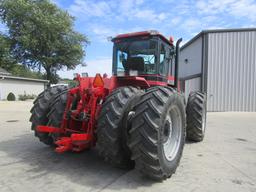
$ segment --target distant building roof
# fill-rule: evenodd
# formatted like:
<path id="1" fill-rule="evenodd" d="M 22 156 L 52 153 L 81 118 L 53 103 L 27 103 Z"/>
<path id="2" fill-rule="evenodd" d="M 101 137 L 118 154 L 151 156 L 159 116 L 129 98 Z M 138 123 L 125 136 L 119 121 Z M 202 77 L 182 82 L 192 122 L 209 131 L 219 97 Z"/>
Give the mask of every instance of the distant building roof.
<path id="1" fill-rule="evenodd" d="M 11 75 L 11 73 L 10 73 L 4 69 L 0 67 L 0 75 Z"/>
<path id="2" fill-rule="evenodd" d="M 204 34 L 211 33 L 216 33 L 231 32 L 245 32 L 256 31 L 256 28 L 231 28 L 229 29 L 215 29 L 203 30 L 195 36 L 181 47 L 181 50 L 187 47 L 188 46 Z"/>
<path id="3" fill-rule="evenodd" d="M 13 76 L 5 75 L 0 74 L 0 80 L 3 79 L 9 79 L 18 80 L 29 81 L 38 82 L 49 83 L 49 80 L 37 79 L 30 78 L 20 77 Z"/>
<path id="4" fill-rule="evenodd" d="M 30 78 L 20 77 L 14 76 L 10 73 L 4 69 L 0 67 L 0 79 L 7 79 L 20 80 L 29 81 L 40 82 L 49 83 L 49 81 L 48 80 L 38 79 Z"/>

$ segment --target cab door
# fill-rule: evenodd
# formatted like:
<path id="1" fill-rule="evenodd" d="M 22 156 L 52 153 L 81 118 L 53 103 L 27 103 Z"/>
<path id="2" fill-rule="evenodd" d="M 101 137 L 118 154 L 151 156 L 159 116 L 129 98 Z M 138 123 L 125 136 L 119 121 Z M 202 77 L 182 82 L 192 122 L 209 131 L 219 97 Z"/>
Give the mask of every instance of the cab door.
<path id="1" fill-rule="evenodd" d="M 165 43 L 161 42 L 160 44 L 159 51 L 159 63 L 158 70 L 160 77 L 160 79 L 158 80 L 162 81 L 167 82 L 168 78 L 167 79 L 168 75 L 168 66 L 167 51 L 168 49 Z"/>

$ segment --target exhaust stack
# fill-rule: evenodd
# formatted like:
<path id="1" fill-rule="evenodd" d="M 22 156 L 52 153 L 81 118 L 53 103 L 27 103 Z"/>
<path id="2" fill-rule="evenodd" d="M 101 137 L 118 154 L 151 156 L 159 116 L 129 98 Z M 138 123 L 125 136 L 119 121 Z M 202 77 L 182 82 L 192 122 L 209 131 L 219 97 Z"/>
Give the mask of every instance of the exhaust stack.
<path id="1" fill-rule="evenodd" d="M 179 58 L 180 48 L 179 46 L 182 41 L 182 38 L 180 38 L 176 43 L 176 47 L 175 62 L 175 73 L 174 86 L 176 87 L 178 86 L 178 82 L 179 76 L 178 78 L 179 68 Z"/>

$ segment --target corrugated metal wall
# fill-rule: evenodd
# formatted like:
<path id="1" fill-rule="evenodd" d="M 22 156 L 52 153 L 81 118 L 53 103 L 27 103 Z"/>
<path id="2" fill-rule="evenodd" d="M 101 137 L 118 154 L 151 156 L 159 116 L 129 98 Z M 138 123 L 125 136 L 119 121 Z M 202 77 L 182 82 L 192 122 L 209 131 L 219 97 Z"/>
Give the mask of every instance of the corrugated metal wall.
<path id="1" fill-rule="evenodd" d="M 190 80 L 185 80 L 185 94 L 186 100 L 187 100 L 190 93 L 190 92 L 195 91 L 200 91 L 201 89 L 201 77 L 196 77 L 198 78 L 188 79 Z"/>
<path id="2" fill-rule="evenodd" d="M 208 72 L 207 81 L 208 111 L 256 111 L 256 31 L 241 31 L 237 32 L 230 32 L 208 33 Z"/>

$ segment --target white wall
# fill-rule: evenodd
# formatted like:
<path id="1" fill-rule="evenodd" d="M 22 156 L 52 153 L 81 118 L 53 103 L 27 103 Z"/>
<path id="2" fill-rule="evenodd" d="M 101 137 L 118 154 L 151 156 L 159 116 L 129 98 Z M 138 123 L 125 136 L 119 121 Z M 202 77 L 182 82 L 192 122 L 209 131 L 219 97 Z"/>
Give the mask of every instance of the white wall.
<path id="1" fill-rule="evenodd" d="M 27 94 L 33 94 L 37 95 L 44 90 L 44 82 L 38 82 L 21 80 L 7 79 L 0 79 L 0 100 L 4 100 L 6 99 L 8 94 L 11 92 L 16 96 L 16 100 L 18 99 L 18 95 L 26 93 Z"/>
<path id="2" fill-rule="evenodd" d="M 186 100 L 187 100 L 190 93 L 194 91 L 200 91 L 201 89 L 201 77 L 196 77 L 198 78 L 188 79 L 190 80 L 185 80 L 185 94 Z"/>
<path id="3" fill-rule="evenodd" d="M 181 49 L 180 53 L 179 64 L 179 76 L 180 78 L 184 78 L 192 75 L 199 74 L 202 72 L 202 37 L 200 37 L 187 46 Z M 188 62 L 187 63 L 185 62 L 186 58 Z"/>

